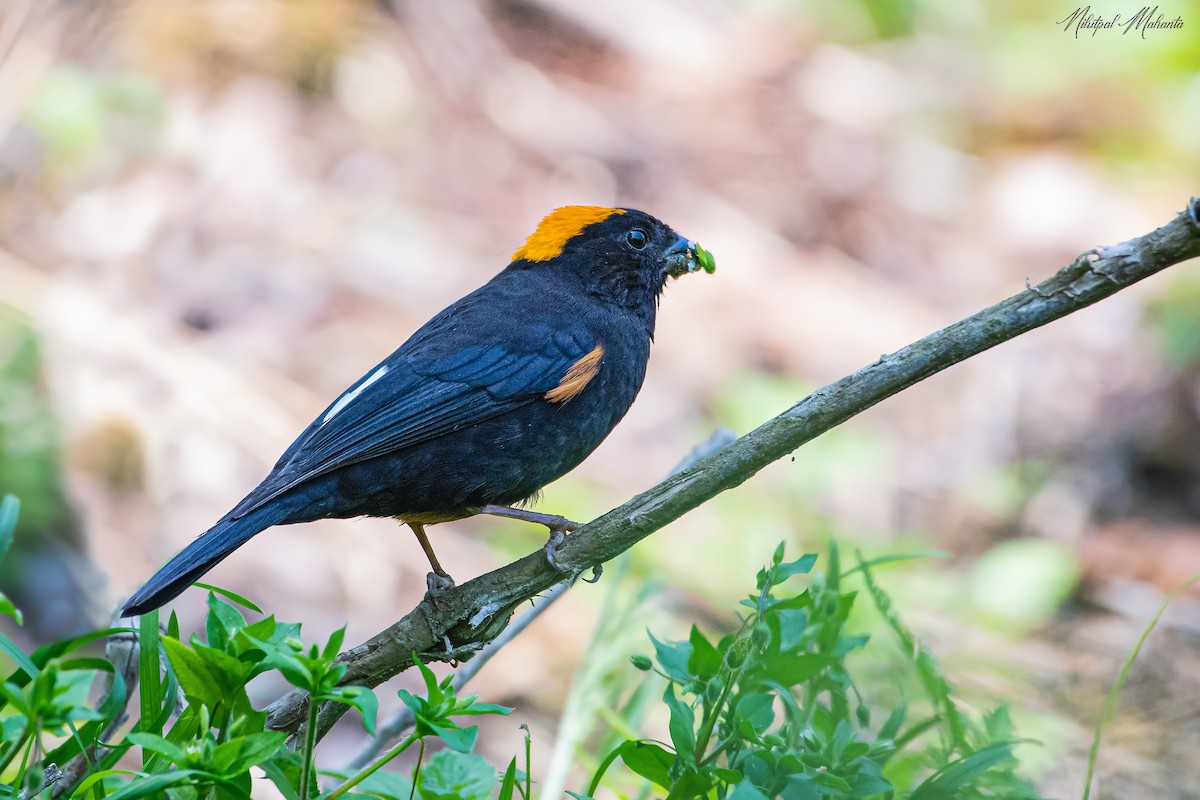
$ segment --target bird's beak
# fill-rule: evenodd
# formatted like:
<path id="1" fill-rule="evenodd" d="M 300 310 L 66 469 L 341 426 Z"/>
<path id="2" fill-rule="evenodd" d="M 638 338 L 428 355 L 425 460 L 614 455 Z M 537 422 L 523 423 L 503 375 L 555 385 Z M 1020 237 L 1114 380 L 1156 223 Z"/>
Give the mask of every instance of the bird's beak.
<path id="1" fill-rule="evenodd" d="M 677 278 L 685 274 L 696 272 L 701 269 L 710 274 L 715 271 L 715 262 L 711 254 L 697 243 L 680 236 L 665 252 L 665 274 Z"/>

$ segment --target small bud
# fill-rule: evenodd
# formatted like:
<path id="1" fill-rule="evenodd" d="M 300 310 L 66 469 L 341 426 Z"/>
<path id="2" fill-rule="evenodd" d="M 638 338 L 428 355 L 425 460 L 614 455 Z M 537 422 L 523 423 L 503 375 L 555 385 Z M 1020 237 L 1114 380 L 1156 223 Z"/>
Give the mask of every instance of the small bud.
<path id="1" fill-rule="evenodd" d="M 869 727 L 870 723 L 870 709 L 864 704 L 860 704 L 856 709 L 856 715 L 859 726 L 863 728 Z"/>
<path id="2" fill-rule="evenodd" d="M 743 665 L 750 651 L 751 643 L 748 639 L 738 638 L 729 649 L 726 656 L 726 660 L 730 668 L 737 669 Z"/>
<path id="3" fill-rule="evenodd" d="M 756 649 L 760 650 L 765 650 L 771 641 L 771 632 L 767 625 L 763 624 L 758 624 L 753 630 L 751 634 L 751 641 Z"/>
<path id="4" fill-rule="evenodd" d="M 637 654 L 630 657 L 630 661 L 635 668 L 642 671 L 648 671 L 652 669 L 652 662 L 650 658 L 644 655 Z"/>

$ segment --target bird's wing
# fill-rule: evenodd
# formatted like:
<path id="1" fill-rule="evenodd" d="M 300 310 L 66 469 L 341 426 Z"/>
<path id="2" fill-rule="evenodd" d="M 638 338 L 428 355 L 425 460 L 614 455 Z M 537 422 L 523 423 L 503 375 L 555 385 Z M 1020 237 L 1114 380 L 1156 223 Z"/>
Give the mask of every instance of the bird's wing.
<path id="1" fill-rule="evenodd" d="M 355 463 L 394 452 L 482 422 L 539 399 L 562 382 L 570 369 L 596 347 L 584 333 L 546 330 L 544 337 L 527 337 L 519 344 L 473 344 L 447 352 L 432 352 L 430 347 L 401 348 L 332 403 L 286 451 L 266 480 L 232 512 L 237 519 L 303 482 Z"/>

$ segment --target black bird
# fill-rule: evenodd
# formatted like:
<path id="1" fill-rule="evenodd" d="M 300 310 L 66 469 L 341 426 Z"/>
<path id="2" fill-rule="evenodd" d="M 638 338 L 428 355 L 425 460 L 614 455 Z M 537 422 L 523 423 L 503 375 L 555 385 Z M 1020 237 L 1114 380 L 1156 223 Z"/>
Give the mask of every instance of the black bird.
<path id="1" fill-rule="evenodd" d="M 235 507 L 164 566 L 123 607 L 126 616 L 144 613 L 170 601 L 251 537 L 269 527 L 327 518 L 394 517 L 413 528 L 437 575 L 448 580 L 425 535 L 424 526 L 484 513 L 545 523 L 554 533 L 546 553 L 555 567 L 553 544 L 575 526 L 566 519 L 511 507 L 532 497 L 544 486 L 574 468 L 602 442 L 629 409 L 642 384 L 653 339 L 658 302 L 667 278 L 714 267 L 711 255 L 652 216 L 632 209 L 573 206 L 558 209 L 545 218 L 498 276 L 438 314 L 381 363 L 345 391 L 289 447 L 266 478 Z"/>

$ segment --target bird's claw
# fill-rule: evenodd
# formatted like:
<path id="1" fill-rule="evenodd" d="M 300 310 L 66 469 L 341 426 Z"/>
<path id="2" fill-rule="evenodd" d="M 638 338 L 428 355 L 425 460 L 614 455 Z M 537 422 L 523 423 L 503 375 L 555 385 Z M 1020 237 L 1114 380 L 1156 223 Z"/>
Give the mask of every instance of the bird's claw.
<path id="1" fill-rule="evenodd" d="M 543 549 L 547 561 L 554 570 L 559 573 L 565 573 L 566 571 L 557 559 L 557 552 L 558 548 L 566 538 L 566 528 L 552 527 L 549 539 Z"/>
<path id="2" fill-rule="evenodd" d="M 567 520 L 567 525 L 560 527 L 551 527 L 549 539 L 543 549 L 547 561 L 556 572 L 564 574 L 570 571 L 558 561 L 557 553 L 559 547 L 565 540 L 567 531 L 573 531 L 579 526 Z M 585 583 L 595 583 L 599 580 L 603 572 L 603 565 L 597 564 L 592 567 L 592 577 L 583 579 Z"/>
<path id="3" fill-rule="evenodd" d="M 429 572 L 426 577 L 427 591 L 427 598 L 432 602 L 442 593 L 455 586 L 454 580 L 448 575 L 442 575 L 435 572 Z"/>

